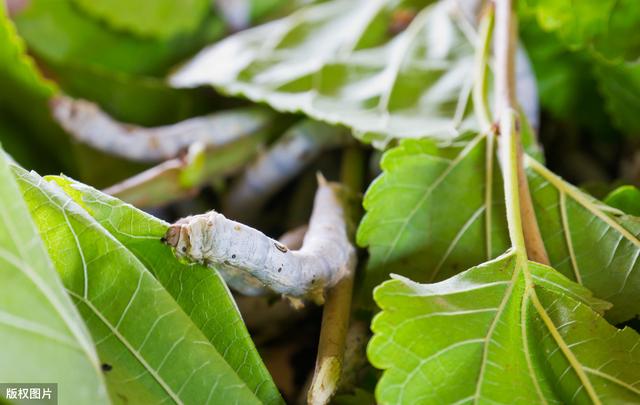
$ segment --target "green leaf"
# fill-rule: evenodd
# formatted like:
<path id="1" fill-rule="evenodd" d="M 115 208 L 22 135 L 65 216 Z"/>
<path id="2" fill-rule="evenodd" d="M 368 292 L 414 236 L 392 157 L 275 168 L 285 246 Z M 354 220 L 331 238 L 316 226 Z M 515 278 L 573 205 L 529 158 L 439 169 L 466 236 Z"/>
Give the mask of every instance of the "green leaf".
<path id="1" fill-rule="evenodd" d="M 537 218 L 551 263 L 560 272 L 590 289 L 598 297 L 613 303 L 614 307 L 607 313 L 607 319 L 615 323 L 630 319 L 640 314 L 640 303 L 637 299 L 640 288 L 640 218 L 629 216 L 604 204 L 566 182 L 532 159 L 527 159 L 527 172 Z"/>
<path id="2" fill-rule="evenodd" d="M 563 42 L 573 49 L 587 48 L 606 58 L 618 61 L 620 60 L 637 61 L 640 54 L 640 38 L 637 34 L 637 28 L 640 21 L 640 3 L 636 0 L 583 0 L 579 1 L 565 0 L 527 0 L 528 5 L 535 10 L 539 24 L 547 31 L 555 31 Z"/>
<path id="3" fill-rule="evenodd" d="M 619 128 L 627 133 L 634 135 L 640 135 L 640 118 L 637 112 L 637 107 L 640 102 L 640 63 L 625 63 L 618 65 L 612 65 L 600 63 L 595 66 L 595 74 L 598 80 L 598 86 L 605 99 L 605 106 L 615 125 Z"/>
<path id="4" fill-rule="evenodd" d="M 603 107 L 603 98 L 598 89 L 598 82 L 594 74 L 593 61 L 586 52 L 570 52 L 565 45 L 556 39 L 554 34 L 546 32 L 540 29 L 535 21 L 520 18 L 520 37 L 524 43 L 535 72 L 541 106 L 552 113 L 554 117 L 571 123 L 579 123 L 595 132 L 600 131 L 606 133 L 612 129 L 607 126 L 609 119 Z"/>
<path id="5" fill-rule="evenodd" d="M 222 23 L 212 14 L 195 32 L 166 40 L 156 40 L 137 38 L 127 34 L 109 30 L 105 25 L 94 19 L 88 18 L 70 1 L 46 0 L 31 1 L 28 7 L 14 18 L 20 34 L 26 41 L 31 51 L 48 63 L 55 64 L 73 63 L 94 66 L 100 66 L 107 69 L 134 74 L 163 75 L 172 66 L 204 45 L 219 37 L 222 32 Z"/>
<path id="6" fill-rule="evenodd" d="M 554 38 L 554 34 L 541 30 L 535 21 L 531 21 L 525 13 L 521 13 L 520 33 L 532 62 L 536 74 L 541 104 L 555 116 L 570 123 L 577 122 L 595 134 L 602 133 L 608 135 L 613 130 L 612 124 L 620 130 L 628 134 L 635 135 L 640 133 L 640 121 L 633 107 L 639 102 L 640 86 L 640 68 L 637 63 L 609 63 L 585 50 L 573 52 L 565 44 Z"/>
<path id="7" fill-rule="evenodd" d="M 47 69 L 54 71 L 58 83 L 65 93 L 76 98 L 80 98 L 90 100 L 96 103 L 110 115 L 119 121 L 147 126 L 156 126 L 170 124 L 199 115 L 210 113 L 213 102 L 219 109 L 225 106 L 225 101 L 213 97 L 208 89 L 175 89 L 170 87 L 161 79 L 155 77 L 135 75 L 113 71 L 97 66 L 90 66 L 68 62 L 61 65 L 55 65 L 47 64 Z"/>
<path id="8" fill-rule="evenodd" d="M 626 213 L 640 218 L 640 190 L 634 186 L 626 185 L 628 186 L 622 186 L 614 190 L 607 195 L 604 200 L 605 203 Z"/>
<path id="9" fill-rule="evenodd" d="M 3 126 L 9 126 L 21 133 L 19 137 L 13 136 L 13 131 L 0 131 L 0 139 L 6 147 L 8 152 L 23 160 L 36 162 L 38 168 L 49 169 L 63 167 L 72 171 L 67 159 L 59 159 L 52 151 L 68 150 L 68 141 L 63 133 L 56 125 L 50 116 L 47 103 L 56 90 L 56 86 L 51 82 L 45 80 L 37 69 L 33 61 L 26 53 L 25 46 L 22 40 L 17 34 L 14 26 L 7 16 L 4 1 L 0 5 L 0 89 L 0 118 L 4 121 Z M 51 157 L 45 160 L 40 157 L 46 154 Z"/>
<path id="10" fill-rule="evenodd" d="M 431 140 L 405 141 L 398 147 L 386 153 L 382 161 L 383 174 L 371 185 L 364 199 L 364 205 L 367 212 L 360 225 L 357 241 L 362 246 L 368 246 L 370 255 L 362 291 L 365 306 L 372 288 L 394 272 L 421 282 L 439 281 L 496 256 L 508 247 L 507 228 L 504 211 L 500 174 L 496 164 L 488 165 L 485 136 L 477 136 L 463 146 L 437 149 Z M 636 298 L 640 292 L 640 219 L 626 215 L 598 201 L 567 183 L 532 159 L 527 158 L 528 176 L 535 211 L 551 265 L 567 277 L 586 286 L 597 296 L 614 304 L 606 318 L 613 322 L 622 322 L 640 314 L 640 302 Z M 491 186 L 493 197 L 489 205 L 485 192 Z M 487 207 L 491 207 L 491 217 L 486 216 Z M 494 167 L 492 176 L 487 176 L 490 167 Z"/>
<path id="11" fill-rule="evenodd" d="M 246 329 L 232 297 L 220 275 L 205 266 L 179 263 L 170 248 L 158 242 L 166 233 L 168 224 L 114 198 L 100 192 L 91 187 L 63 177 L 50 177 L 59 185 L 101 225 L 123 245 L 134 254 L 166 289 L 229 364 L 264 403 L 272 404 L 282 402 L 281 397 L 262 361 Z"/>
<path id="12" fill-rule="evenodd" d="M 58 383 L 59 397 L 70 403 L 108 404 L 109 402 L 97 355 L 90 336 L 79 314 L 66 294 L 34 225 L 7 163 L 5 152 L 0 147 L 0 195 L 3 202 L 0 211 L 0 333 L 2 337 L 2 349 L 0 353 L 0 381 L 7 383 L 43 382 Z"/>
<path id="13" fill-rule="evenodd" d="M 0 59 L 3 63 L 0 66 L 0 76 L 3 86 L 12 84 L 29 92 L 34 98 L 47 99 L 55 93 L 55 85 L 51 82 L 45 80 L 37 69 L 33 61 L 26 53 L 25 46 L 23 42 L 17 34 L 13 25 L 7 17 L 4 2 L 0 6 L 0 19 L 2 22 L 0 25 Z M 10 93 L 2 92 L 3 99 Z"/>
<path id="14" fill-rule="evenodd" d="M 383 310 L 374 320 L 372 327 L 374 334 L 368 348 L 369 359 L 375 366 L 385 370 L 376 390 L 377 403 L 453 403 L 462 404 L 485 403 L 526 404 L 541 403 L 637 403 L 640 399 L 640 389 L 636 386 L 640 376 L 640 337 L 631 329 L 618 330 L 601 318 L 591 305 L 602 308 L 602 303 L 593 300 L 588 290 L 566 279 L 550 268 L 524 260 L 520 261 L 514 253 L 510 253 L 437 284 L 418 284 L 402 278 L 386 282 L 375 290 L 375 299 Z"/>
<path id="15" fill-rule="evenodd" d="M 74 300 L 92 335 L 101 361 L 112 368 L 105 374 L 109 391 L 114 400 L 133 403 L 154 403 L 166 401 L 185 403 L 259 403 L 258 399 L 173 298 L 154 277 L 146 264 L 95 220 L 57 185 L 46 181 L 35 174 L 16 168 L 16 174 L 25 199 L 51 257 L 68 292 Z M 227 324 L 224 330 L 230 333 L 236 329 Z M 154 235 L 155 244 L 162 245 Z"/>
<path id="16" fill-rule="evenodd" d="M 392 137 L 404 138 L 425 136 L 449 138 L 477 125 L 471 112 L 469 96 L 473 74 L 474 47 L 468 36 L 475 37 L 473 30 L 452 2 L 434 2 L 430 0 L 393 2 L 386 0 L 367 1 L 335 0 L 308 6 L 283 19 L 236 34 L 205 50 L 172 78 L 174 85 L 187 87 L 211 83 L 218 89 L 231 95 L 243 95 L 254 101 L 265 102 L 279 111 L 301 111 L 313 118 L 354 128 L 364 139 L 382 143 Z M 404 28 L 397 18 L 414 14 L 415 18 Z"/>
<path id="17" fill-rule="evenodd" d="M 424 283 L 445 279 L 465 269 L 495 257 L 506 250 L 510 243 L 504 222 L 504 203 L 500 190 L 502 184 L 497 163 L 494 159 L 487 165 L 487 154 L 494 155 L 488 148 L 486 135 L 477 135 L 464 145 L 438 148 L 435 143 L 425 140 L 404 140 L 400 146 L 385 153 L 381 162 L 383 173 L 370 187 L 364 199 L 366 213 L 358 229 L 357 241 L 360 246 L 368 246 L 370 255 L 363 290 L 365 302 L 370 300 L 370 293 L 373 288 L 387 278 L 390 273 L 398 273 Z M 488 187 L 497 191 L 488 201 L 485 191 Z"/>
<path id="18" fill-rule="evenodd" d="M 207 0 L 146 0 L 133 2 L 126 0 L 74 0 L 75 4 L 92 16 L 102 20 L 117 30 L 124 30 L 143 37 L 160 38 L 167 38 L 179 34 L 195 30 L 206 15 L 208 10 L 211 6 L 211 2 Z"/>

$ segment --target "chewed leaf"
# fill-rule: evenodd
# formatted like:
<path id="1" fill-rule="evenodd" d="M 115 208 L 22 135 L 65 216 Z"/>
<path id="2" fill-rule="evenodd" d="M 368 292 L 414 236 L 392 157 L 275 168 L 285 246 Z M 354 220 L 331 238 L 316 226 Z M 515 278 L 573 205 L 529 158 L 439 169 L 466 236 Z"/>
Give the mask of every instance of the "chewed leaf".
<path id="1" fill-rule="evenodd" d="M 554 273 L 553 269 L 520 259 L 513 254 L 507 254 L 495 260 L 464 272 L 448 280 L 435 284 L 418 284 L 405 279 L 387 281 L 375 290 L 375 299 L 383 310 L 374 320 L 372 327 L 375 334 L 368 347 L 369 360 L 376 366 L 385 370 L 376 390 L 378 403 L 452 403 L 463 404 L 486 403 L 533 404 L 572 403 L 637 403 L 640 399 L 640 389 L 636 387 L 640 376 L 640 336 L 630 329 L 619 330 L 609 324 L 594 311 L 592 298 L 587 290 L 568 280 L 549 280 L 543 275 Z"/>
<path id="2" fill-rule="evenodd" d="M 227 93 L 245 96 L 255 101 L 265 101 L 280 111 L 301 111 L 316 119 L 343 124 L 373 139 L 417 137 L 426 135 L 447 138 L 457 135 L 461 129 L 476 126 L 469 106 L 474 53 L 472 44 L 475 33 L 453 2 L 366 0 L 335 0 L 305 7 L 287 18 L 239 33 L 203 51 L 173 76 L 172 83 L 178 86 L 192 86 L 210 84 Z"/>

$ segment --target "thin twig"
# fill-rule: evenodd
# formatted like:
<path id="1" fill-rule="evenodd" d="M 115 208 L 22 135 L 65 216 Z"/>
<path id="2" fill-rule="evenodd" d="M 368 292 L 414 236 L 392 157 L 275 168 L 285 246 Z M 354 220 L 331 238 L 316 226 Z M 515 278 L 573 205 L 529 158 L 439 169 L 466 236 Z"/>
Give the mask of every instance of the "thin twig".
<path id="1" fill-rule="evenodd" d="M 355 262 L 349 274 L 342 279 L 332 288 L 328 291 L 323 313 L 322 325 L 316 362 L 313 379 L 307 397 L 307 402 L 314 405 L 327 404 L 336 391 L 342 372 L 347 335 L 349 326 L 355 267 Z M 342 183 L 352 191 L 356 192 L 361 190 L 364 172 L 364 158 L 361 150 L 356 145 L 345 149 L 343 160 L 341 177 Z"/>
<path id="2" fill-rule="evenodd" d="M 496 115 L 500 120 L 501 147 L 503 151 L 502 156 L 505 179 L 505 192 L 507 199 L 507 211 L 518 208 L 516 212 L 508 213 L 510 232 L 512 243 L 517 246 L 518 236 L 514 232 L 522 232 L 528 259 L 541 263 L 550 264 L 535 215 L 527 180 L 524 170 L 522 145 L 520 137 L 516 97 L 515 68 L 515 58 L 517 31 L 517 22 L 511 0 L 495 0 L 495 28 L 494 41 L 495 63 L 495 107 Z M 511 195 L 514 187 L 518 190 L 517 196 Z M 503 161 L 511 158 L 513 164 Z M 522 229 L 511 229 L 516 225 Z M 520 224 L 511 223 L 517 220 Z M 516 183 L 510 183 L 512 179 Z"/>
<path id="3" fill-rule="evenodd" d="M 512 8 L 512 0 L 495 0 L 495 26 L 494 43 L 495 69 L 495 111 L 496 117 L 501 117 L 504 110 L 508 109 L 517 110 L 515 74 L 516 21 Z"/>

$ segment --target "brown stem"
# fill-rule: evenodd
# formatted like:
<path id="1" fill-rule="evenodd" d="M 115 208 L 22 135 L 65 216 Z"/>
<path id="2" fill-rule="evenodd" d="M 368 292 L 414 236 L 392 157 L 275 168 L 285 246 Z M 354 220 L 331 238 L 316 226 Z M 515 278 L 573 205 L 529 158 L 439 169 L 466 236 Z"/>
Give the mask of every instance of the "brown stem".
<path id="1" fill-rule="evenodd" d="M 347 333 L 349 329 L 355 268 L 355 262 L 353 267 L 335 286 L 328 290 L 324 308 L 318 350 L 313 378 L 307 397 L 307 403 L 313 405 L 322 405 L 327 404 L 338 388 L 343 369 L 343 362 L 346 345 Z M 341 179 L 350 192 L 359 192 L 362 187 L 364 160 L 363 152 L 356 146 L 351 146 L 344 150 Z"/>
<path id="2" fill-rule="evenodd" d="M 500 117 L 513 111 L 518 111 L 516 98 L 515 67 L 515 54 L 517 42 L 517 19 L 514 12 L 512 0 L 495 0 L 495 28 L 494 41 L 495 63 L 495 103 L 496 117 Z M 545 264 L 550 264 L 534 211 L 528 183 L 524 169 L 522 145 L 520 137 L 519 125 L 515 125 L 517 130 L 512 133 L 518 148 L 517 161 L 518 192 L 520 201 L 520 213 L 528 259 Z M 503 136 L 510 136 L 509 132 L 501 134 Z"/>

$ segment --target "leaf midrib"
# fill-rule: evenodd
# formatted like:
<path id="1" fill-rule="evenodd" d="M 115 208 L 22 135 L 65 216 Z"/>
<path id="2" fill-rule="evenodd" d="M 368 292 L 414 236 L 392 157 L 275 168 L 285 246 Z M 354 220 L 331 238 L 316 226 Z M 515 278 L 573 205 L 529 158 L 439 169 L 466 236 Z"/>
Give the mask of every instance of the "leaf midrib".
<path id="1" fill-rule="evenodd" d="M 491 338 L 506 305 L 512 295 L 513 290 L 515 286 L 515 282 L 520 273 L 520 270 L 517 263 L 508 286 L 498 307 L 496 315 L 491 323 L 484 341 L 483 354 L 481 362 L 481 367 L 478 375 L 474 397 L 474 404 L 478 404 L 480 397 L 485 369 L 488 359 L 488 355 Z M 515 256 L 512 260 L 516 260 Z"/>
<path id="2" fill-rule="evenodd" d="M 559 177 L 552 173 L 533 158 L 526 156 L 526 164 L 532 168 L 537 173 L 550 183 L 560 192 L 568 195 L 579 204 L 608 225 L 633 243 L 636 247 L 640 248 L 640 240 L 623 226 L 614 220 L 586 198 L 582 192 L 562 181 Z"/>
<path id="3" fill-rule="evenodd" d="M 525 305 L 527 301 L 531 301 L 535 310 L 541 317 L 546 327 L 561 351 L 580 380 L 594 404 L 598 405 L 602 404 L 590 380 L 586 374 L 585 369 L 565 341 L 539 300 L 536 293 L 529 267 L 529 262 L 525 257 L 515 252 L 514 258 L 515 262 L 514 273 L 507 289 L 498 308 L 496 315 L 491 324 L 485 341 L 481 366 L 476 385 L 476 391 L 474 397 L 474 404 L 478 404 L 479 401 L 485 367 L 488 359 L 488 350 L 491 340 L 491 336 L 493 333 L 506 304 L 511 297 L 518 277 L 522 273 L 525 279 L 525 285 L 522 298 L 521 311 L 521 319 L 523 319 L 525 313 L 522 309 Z M 531 367 L 528 348 L 526 345 L 527 339 L 523 340 L 525 356 L 530 373 L 532 373 L 532 380 L 538 394 L 545 401 L 535 375 Z M 523 337 L 526 336 L 525 323 L 523 320 L 521 327 Z"/>

